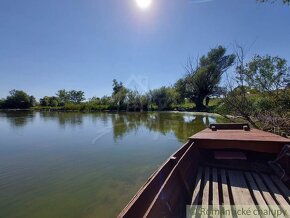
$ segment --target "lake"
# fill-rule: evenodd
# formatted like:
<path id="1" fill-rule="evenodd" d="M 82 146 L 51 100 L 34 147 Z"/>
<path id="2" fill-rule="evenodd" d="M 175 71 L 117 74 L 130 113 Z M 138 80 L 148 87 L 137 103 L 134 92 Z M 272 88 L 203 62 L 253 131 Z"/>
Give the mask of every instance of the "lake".
<path id="1" fill-rule="evenodd" d="M 59 218 L 114 217 L 119 213 L 150 175 L 174 152 L 181 147 L 188 137 L 205 128 L 208 124 L 223 121 L 222 117 L 190 113 L 159 112 L 137 113 L 86 113 L 64 112 L 39 112 L 20 111 L 16 112 L 0 112 L 0 218 Z"/>

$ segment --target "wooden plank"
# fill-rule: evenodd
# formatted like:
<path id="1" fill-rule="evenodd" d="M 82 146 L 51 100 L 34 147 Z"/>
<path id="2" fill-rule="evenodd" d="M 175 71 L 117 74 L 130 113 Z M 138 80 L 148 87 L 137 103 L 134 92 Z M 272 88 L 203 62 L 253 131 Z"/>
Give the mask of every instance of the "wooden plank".
<path id="1" fill-rule="evenodd" d="M 223 200 L 222 204 L 225 205 L 230 205 L 230 199 L 228 190 L 228 186 L 226 176 L 225 171 L 223 168 L 221 171 L 221 183 Z"/>
<path id="2" fill-rule="evenodd" d="M 210 209 L 209 208 L 209 190 L 210 182 L 209 173 L 209 169 L 207 166 L 205 169 L 205 174 L 203 186 L 202 204 L 202 208 L 204 208 L 206 210 Z"/>
<path id="3" fill-rule="evenodd" d="M 289 202 L 290 200 L 290 191 L 288 187 L 276 176 L 275 175 L 271 175 L 271 177 L 275 183 L 283 193 L 284 195 L 288 200 Z"/>
<path id="4" fill-rule="evenodd" d="M 195 185 L 194 191 L 192 197 L 191 205 L 196 205 L 198 204 L 198 200 L 200 195 L 201 184 L 202 186 L 201 182 L 203 169 L 204 168 L 200 167 L 198 169 Z"/>
<path id="5" fill-rule="evenodd" d="M 248 189 L 243 175 L 242 172 L 234 171 L 228 171 L 229 173 L 229 177 L 232 191 L 235 204 L 236 205 L 255 205 L 250 193 Z"/>
<path id="6" fill-rule="evenodd" d="M 219 204 L 219 196 L 218 179 L 217 170 L 218 169 L 214 168 L 212 170 L 212 207 L 213 211 L 218 211 L 220 209 Z M 213 215 L 213 217 L 218 217 L 214 215 Z"/>
<path id="7" fill-rule="evenodd" d="M 221 188 L 221 205 L 222 203 L 221 209 L 222 209 L 226 210 L 231 209 L 231 204 L 230 199 L 229 188 L 226 175 L 226 171 L 223 169 L 220 170 L 221 182 L 220 186 Z M 223 218 L 227 217 L 229 217 L 223 214 L 221 217 Z"/>
<path id="8" fill-rule="evenodd" d="M 289 209 L 288 204 L 288 203 L 284 198 L 283 196 L 273 183 L 271 178 L 267 175 L 265 174 L 263 174 L 261 175 L 268 187 L 270 192 L 272 192 L 272 193 L 275 197 L 278 202 L 283 209 Z"/>
<path id="9" fill-rule="evenodd" d="M 212 130 L 208 128 L 204 130 L 195 134 L 195 135 L 191 136 L 190 139 L 199 139 L 216 140 L 220 140 L 241 141 L 252 141 L 271 142 L 280 142 L 289 143 L 290 139 L 285 138 L 271 133 L 255 129 L 250 130 L 252 131 L 236 130 L 226 130 L 212 131 Z"/>
<path id="10" fill-rule="evenodd" d="M 190 210 L 194 213 L 195 213 L 198 208 L 197 204 L 198 205 L 200 204 L 199 200 L 201 196 L 202 192 L 202 181 L 203 171 L 204 171 L 203 167 L 199 167 L 197 173 L 196 179 L 194 187 L 194 189 L 191 202 Z"/>
<path id="11" fill-rule="evenodd" d="M 277 205 L 275 201 L 272 197 L 265 185 L 257 173 L 252 173 L 253 177 L 255 180 L 258 187 L 261 192 L 262 195 L 264 199 L 268 205 Z"/>
<path id="12" fill-rule="evenodd" d="M 267 205 L 267 204 L 262 195 L 258 187 L 251 174 L 252 173 L 246 172 L 245 175 L 249 183 L 251 189 L 256 200 L 258 205 L 263 205 L 263 206 Z"/>
<path id="13" fill-rule="evenodd" d="M 203 192 L 202 205 L 208 205 L 209 203 L 209 184 L 210 186 L 209 182 L 210 184 L 209 177 L 209 168 L 207 167 L 206 166 L 205 171 L 204 185 Z"/>
<path id="14" fill-rule="evenodd" d="M 219 198 L 218 185 L 218 181 L 217 170 L 218 169 L 214 168 L 212 170 L 212 182 L 213 194 L 213 198 L 212 202 L 213 206 L 215 206 L 219 205 Z"/>

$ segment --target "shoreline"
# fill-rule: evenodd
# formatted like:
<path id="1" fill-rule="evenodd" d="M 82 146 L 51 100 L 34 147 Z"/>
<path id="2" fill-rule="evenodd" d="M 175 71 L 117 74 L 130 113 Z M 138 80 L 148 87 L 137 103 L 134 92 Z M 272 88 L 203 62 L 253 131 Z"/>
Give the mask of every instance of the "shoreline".
<path id="1" fill-rule="evenodd" d="M 212 112 L 201 112 L 195 111 L 189 110 L 191 111 L 181 110 L 168 110 L 160 111 L 156 110 L 140 111 L 134 111 L 118 110 L 120 111 L 114 110 L 70 110 L 51 108 L 46 108 L 38 109 L 40 108 L 35 109 L 31 108 L 32 109 L 0 109 L 0 112 L 19 112 L 23 111 L 48 112 L 71 112 L 90 113 L 98 112 L 117 113 L 149 113 L 153 112 L 164 113 L 179 113 L 193 115 L 203 115 L 218 116 L 222 117 L 222 115 Z"/>

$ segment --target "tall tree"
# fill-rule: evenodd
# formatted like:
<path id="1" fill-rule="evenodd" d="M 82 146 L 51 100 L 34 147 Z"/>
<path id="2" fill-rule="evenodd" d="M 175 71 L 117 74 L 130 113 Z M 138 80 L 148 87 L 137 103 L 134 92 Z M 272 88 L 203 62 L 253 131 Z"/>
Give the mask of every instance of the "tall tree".
<path id="1" fill-rule="evenodd" d="M 196 111 L 203 111 L 207 109 L 203 102 L 205 98 L 213 94 L 216 89 L 217 91 L 222 75 L 227 69 L 233 65 L 235 59 L 235 55 L 231 54 L 226 56 L 226 49 L 221 46 L 217 46 L 219 47 L 210 50 L 207 55 L 202 56 L 199 60 L 197 66 L 194 66 L 191 60 L 186 67 L 187 75 L 183 78 L 177 81 L 175 86 L 181 96 L 188 98 L 193 101 L 196 105 Z"/>
<path id="2" fill-rule="evenodd" d="M 114 103 L 117 107 L 118 112 L 124 105 L 123 105 L 125 100 L 127 96 L 128 91 L 125 87 L 122 82 L 118 82 L 118 81 L 114 79 L 113 82 L 113 89 L 112 98 Z"/>
<path id="3" fill-rule="evenodd" d="M 117 94 L 118 92 L 125 88 L 122 82 L 118 82 L 115 78 L 113 81 L 113 95 Z"/>
<path id="4" fill-rule="evenodd" d="M 71 102 L 79 104 L 80 103 L 85 100 L 84 93 L 85 92 L 81 91 L 72 90 L 68 92 L 69 99 Z"/>
<path id="5" fill-rule="evenodd" d="M 26 109 L 31 107 L 34 106 L 35 102 L 36 102 L 34 97 L 33 96 L 29 96 L 28 94 L 21 90 L 12 90 L 8 93 L 11 94 L 8 96 L 4 102 L 4 107 L 6 108 L 10 108 Z"/>
<path id="6" fill-rule="evenodd" d="M 69 102 L 70 101 L 70 97 L 69 92 L 67 92 L 64 88 L 63 90 L 59 90 L 56 94 L 56 95 L 59 99 L 61 104 L 64 105 L 64 104 Z"/>

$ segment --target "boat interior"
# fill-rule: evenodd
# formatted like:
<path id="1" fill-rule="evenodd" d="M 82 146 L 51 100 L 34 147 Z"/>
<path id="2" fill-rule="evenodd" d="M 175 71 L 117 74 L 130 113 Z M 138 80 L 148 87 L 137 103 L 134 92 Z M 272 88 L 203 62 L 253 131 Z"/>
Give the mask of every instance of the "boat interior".
<path id="1" fill-rule="evenodd" d="M 245 154 L 246 159 L 217 159 L 214 156 L 215 151 L 211 150 L 205 150 L 201 152 L 207 154 L 200 159 L 202 159 L 198 168 L 195 173 L 195 181 L 193 186 L 194 188 L 190 204 L 193 205 L 201 205 L 204 207 L 219 205 L 267 205 L 279 207 L 283 209 L 287 209 L 290 201 L 290 192 L 288 187 L 281 180 L 269 164 L 275 157 L 272 155 L 262 154 L 258 152 L 252 152 L 238 151 L 236 157 L 239 158 L 240 154 Z M 229 151 L 225 151 L 223 157 L 226 158 L 225 154 Z M 229 154 L 235 154 L 236 151 L 234 151 Z M 282 208 L 286 205 L 287 205 L 287 208 Z"/>
<path id="2" fill-rule="evenodd" d="M 263 152 L 258 149 L 252 149 L 230 148 L 230 145 L 225 148 L 218 147 L 218 148 L 203 146 L 199 146 L 199 141 L 191 139 L 166 161 L 148 180 L 118 217 L 186 217 L 186 205 L 201 205 L 205 207 L 219 205 L 264 205 L 270 207 L 274 205 L 282 209 L 286 206 L 290 206 L 289 171 L 288 163 L 289 161 L 290 147 L 281 143 L 280 153 L 270 152 Z M 243 131 L 249 131 L 246 127 Z M 231 141 L 224 142 L 225 144 Z"/>

